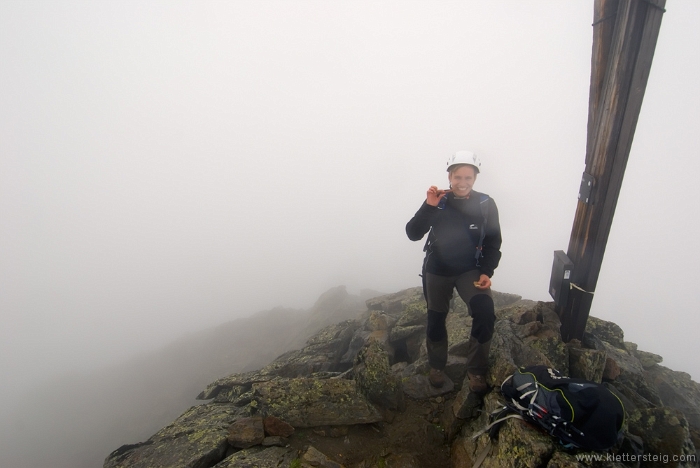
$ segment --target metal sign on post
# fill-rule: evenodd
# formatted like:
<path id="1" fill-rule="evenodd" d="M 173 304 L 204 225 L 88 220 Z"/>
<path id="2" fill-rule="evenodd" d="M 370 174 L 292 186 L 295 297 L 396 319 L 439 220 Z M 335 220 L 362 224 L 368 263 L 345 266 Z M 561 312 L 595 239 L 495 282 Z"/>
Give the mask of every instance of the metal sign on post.
<path id="1" fill-rule="evenodd" d="M 554 300 L 556 306 L 562 307 L 566 305 L 571 287 L 571 278 L 574 265 L 562 250 L 554 251 L 554 259 L 550 283 L 550 294 Z"/>

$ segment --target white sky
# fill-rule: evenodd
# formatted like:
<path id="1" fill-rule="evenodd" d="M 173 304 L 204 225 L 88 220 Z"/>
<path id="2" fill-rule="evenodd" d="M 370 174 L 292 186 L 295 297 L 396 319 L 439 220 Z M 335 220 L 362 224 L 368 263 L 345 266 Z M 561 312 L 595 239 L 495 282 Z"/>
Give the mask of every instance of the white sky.
<path id="1" fill-rule="evenodd" d="M 504 239 L 503 260 L 493 279 L 495 289 L 546 301 L 553 250 L 567 250 L 585 152 L 593 13 L 592 1 L 327 2 L 5 1 L 0 2 L 0 376 L 0 396 L 16 396 L 23 385 L 40 380 L 42 374 L 97 367 L 161 345 L 185 333 L 275 306 L 307 307 L 327 288 L 345 283 L 352 293 L 364 287 L 390 292 L 418 285 L 423 243 L 408 242 L 403 229 L 431 184 L 446 185 L 444 161 L 455 149 L 474 149 L 485 161 L 475 188 L 490 194 L 499 206 Z M 699 229 L 697 173 L 700 168 L 700 53 L 700 1 L 669 0 L 591 314 L 621 324 L 628 340 L 665 357 L 665 364 L 700 379 L 697 360 Z"/>

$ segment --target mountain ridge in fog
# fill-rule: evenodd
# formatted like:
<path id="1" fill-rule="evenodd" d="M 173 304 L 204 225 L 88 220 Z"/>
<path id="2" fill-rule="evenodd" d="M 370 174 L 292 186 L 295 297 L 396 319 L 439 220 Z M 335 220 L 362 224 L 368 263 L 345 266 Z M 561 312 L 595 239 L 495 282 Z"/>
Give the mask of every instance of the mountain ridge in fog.
<path id="1" fill-rule="evenodd" d="M 157 350 L 144 352 L 124 362 L 88 372 L 73 372 L 50 379 L 41 384 L 23 391 L 6 421 L 2 422 L 3 440 L 8 447 L 0 452 L 0 465 L 11 468 L 68 467 L 75 468 L 101 466 L 106 453 L 121 445 L 146 438 L 194 404 L 197 393 L 211 381 L 234 372 L 243 372 L 261 367 L 287 351 L 301 347 L 307 338 L 329 324 L 356 317 L 365 309 L 364 300 L 381 293 L 365 289 L 358 295 L 349 294 L 344 286 L 337 286 L 323 293 L 309 310 L 278 307 L 186 335 Z"/>
<path id="2" fill-rule="evenodd" d="M 196 397 L 208 403 L 194 406 L 147 439 L 119 447 L 106 457 L 103 468 L 206 467 L 229 468 L 247 466 L 264 467 L 315 466 L 359 468 L 386 466 L 435 468 L 476 466 L 477 453 L 484 457 L 486 468 L 511 468 L 516 458 L 525 466 L 545 468 L 554 466 L 618 468 L 620 460 L 641 460 L 640 454 L 655 454 L 677 466 L 696 466 L 700 439 L 700 385 L 685 374 L 660 365 L 663 357 L 639 349 L 637 344 L 625 340 L 623 328 L 612 322 L 589 316 L 583 340 L 561 341 L 561 322 L 553 303 L 523 299 L 518 295 L 493 291 L 496 320 L 487 381 L 495 389 L 480 397 L 469 390 L 466 366 L 473 319 L 461 298 L 454 299 L 446 325 L 450 339 L 444 385 L 437 390 L 428 380 L 430 366 L 425 348 L 426 307 L 421 286 L 367 300 L 366 311 L 358 318 L 328 325 L 308 339 L 302 348 L 285 353 L 258 370 L 227 375 L 211 383 Z M 546 432 L 510 418 L 501 425 L 497 436 L 488 430 L 491 415 L 502 412 L 505 395 L 496 388 L 525 366 L 542 366 L 539 371 L 555 368 L 563 375 L 600 384 L 594 395 L 580 389 L 596 387 L 578 381 L 569 390 L 571 412 L 560 416 L 579 428 L 576 451 L 562 445 L 570 430 Z M 563 427 L 555 416 L 560 402 L 547 407 L 557 428 Z M 593 455 L 589 450 L 596 450 L 603 458 L 592 464 L 586 458 Z"/>

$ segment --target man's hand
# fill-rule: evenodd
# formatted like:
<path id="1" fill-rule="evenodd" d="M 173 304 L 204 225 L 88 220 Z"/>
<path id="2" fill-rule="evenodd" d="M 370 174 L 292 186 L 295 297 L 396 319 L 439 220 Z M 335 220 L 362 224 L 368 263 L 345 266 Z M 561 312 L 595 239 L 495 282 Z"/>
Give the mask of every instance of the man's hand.
<path id="1" fill-rule="evenodd" d="M 492 284 L 490 279 L 487 275 L 483 274 L 481 274 L 479 280 L 476 282 L 474 284 L 477 289 L 484 290 L 490 288 L 491 284 Z"/>
<path id="2" fill-rule="evenodd" d="M 427 204 L 433 206 L 437 206 L 442 198 L 450 191 L 448 190 L 440 190 L 435 186 L 431 186 L 428 190 L 426 200 Z"/>

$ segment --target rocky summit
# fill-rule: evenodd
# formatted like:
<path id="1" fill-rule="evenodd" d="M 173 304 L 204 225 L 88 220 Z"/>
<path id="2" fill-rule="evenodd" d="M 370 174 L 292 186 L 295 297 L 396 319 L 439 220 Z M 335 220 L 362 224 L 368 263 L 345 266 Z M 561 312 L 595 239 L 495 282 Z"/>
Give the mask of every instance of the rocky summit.
<path id="1" fill-rule="evenodd" d="M 450 343 L 445 385 L 438 390 L 429 385 L 425 338 L 426 310 L 421 288 L 414 288 L 366 301 L 367 310 L 358 320 L 348 320 L 325 327 L 309 339 L 301 349 L 285 353 L 258 371 L 229 375 L 210 384 L 197 396 L 204 404 L 195 406 L 144 442 L 122 446 L 106 457 L 104 468 L 345 467 L 349 468 L 390 467 L 499 467 L 563 468 L 586 467 L 698 467 L 696 447 L 700 448 L 700 386 L 687 374 L 661 367 L 662 357 L 638 349 L 634 343 L 626 342 L 622 330 L 616 324 L 590 317 L 583 342 L 561 342 L 560 323 L 551 303 L 529 301 L 512 294 L 494 293 L 497 319 L 487 382 L 494 389 L 482 397 L 469 393 L 466 383 L 466 347 L 472 323 L 465 304 L 456 298 L 447 320 Z M 547 365 L 566 375 L 601 382 L 622 399 L 626 412 L 622 435 L 615 448 L 603 453 L 573 451 L 565 448 L 554 438 L 519 419 L 508 419 L 493 438 L 487 433 L 475 437 L 489 424 L 489 414 L 504 405 L 498 387 L 518 366 Z"/>

